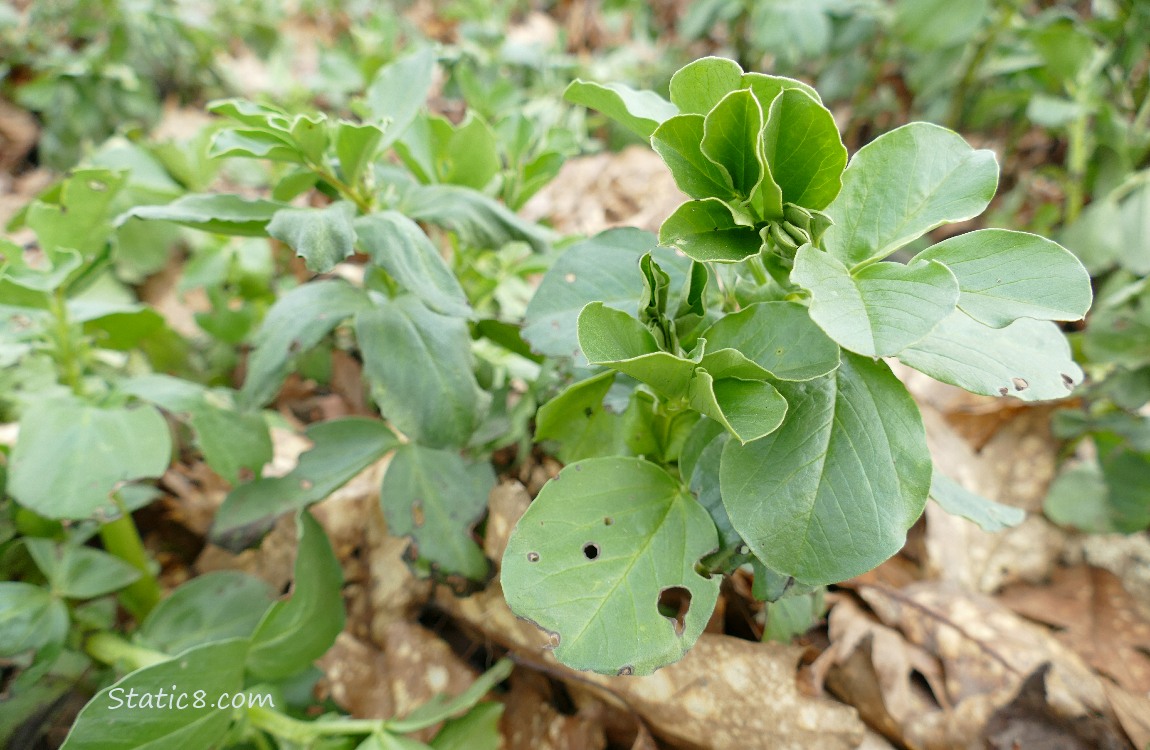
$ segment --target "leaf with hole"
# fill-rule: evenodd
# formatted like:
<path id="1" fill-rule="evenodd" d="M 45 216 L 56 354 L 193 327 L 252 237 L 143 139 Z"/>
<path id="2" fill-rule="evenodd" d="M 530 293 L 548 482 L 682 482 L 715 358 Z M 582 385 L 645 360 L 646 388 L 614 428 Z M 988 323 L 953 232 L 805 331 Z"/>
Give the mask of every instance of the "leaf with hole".
<path id="1" fill-rule="evenodd" d="M 718 598 L 719 578 L 707 579 L 695 571 L 696 563 L 719 545 L 713 522 L 689 492 L 661 468 L 640 458 L 594 458 L 567 466 L 546 485 L 515 527 L 502 561 L 502 581 L 509 606 L 519 616 L 531 620 L 550 633 L 556 656 L 570 667 L 608 674 L 647 674 L 682 657 L 700 635 Z M 685 613 L 667 616 L 660 612 L 660 601 L 674 592 L 690 603 Z"/>
<path id="2" fill-rule="evenodd" d="M 939 324 L 928 336 L 898 353 L 898 358 L 905 364 L 936 379 L 978 394 L 990 396 L 1013 396 L 1024 401 L 1033 401 L 1066 398 L 1083 379 L 1083 371 L 1073 360 L 1068 342 L 1054 323 L 1023 318 L 1003 328 L 995 329 L 978 322 L 959 309 Z"/>

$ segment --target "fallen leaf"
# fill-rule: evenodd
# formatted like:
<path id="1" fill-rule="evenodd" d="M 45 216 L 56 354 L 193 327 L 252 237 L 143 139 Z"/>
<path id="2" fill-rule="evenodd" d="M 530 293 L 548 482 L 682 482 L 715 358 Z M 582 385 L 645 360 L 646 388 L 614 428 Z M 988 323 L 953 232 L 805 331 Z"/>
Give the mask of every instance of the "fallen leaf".
<path id="1" fill-rule="evenodd" d="M 1028 676 L 1012 701 L 995 712 L 987 723 L 984 733 L 987 747 L 993 750 L 1014 750 L 1018 748 L 1042 748 L 1046 750 L 1125 750 L 1127 746 L 1123 738 L 1114 732 L 1112 726 L 1098 717 L 1087 714 L 1069 717 L 1053 708 L 1047 690 L 1047 680 L 1052 666 L 1046 662 Z"/>
<path id="2" fill-rule="evenodd" d="M 544 675 L 524 669 L 516 669 L 510 677 L 510 690 L 504 700 L 506 707 L 501 723 L 507 750 L 602 750 L 608 745 L 598 712 L 593 708 L 582 708 L 566 714 L 556 708 L 549 681 Z"/>
<path id="3" fill-rule="evenodd" d="M 1029 619 L 1058 628 L 1057 638 L 1080 655 L 1093 667 L 1133 693 L 1149 693 L 1150 687 L 1150 623 L 1138 615 L 1134 601 L 1114 574 L 1098 568 L 1080 566 L 1056 570 L 1050 584 L 1039 586 L 1012 586 L 1003 591 L 999 598 L 1010 609 Z"/>
<path id="4" fill-rule="evenodd" d="M 557 663 L 549 651 L 547 637 L 538 628 L 515 617 L 507 607 L 497 583 L 467 599 L 458 599 L 440 587 L 436 600 L 438 606 L 481 637 L 505 646 L 517 654 L 521 664 L 537 664 L 540 668 L 569 682 L 595 689 L 607 701 L 621 702 L 638 715 L 657 737 L 675 746 L 721 749 L 734 748 L 782 750 L 826 750 L 857 747 L 864 737 L 864 727 L 855 709 L 830 700 L 808 697 L 799 693 L 795 675 L 803 649 L 787 645 L 755 642 L 705 633 L 683 660 L 646 677 L 613 677 L 573 671 Z"/>

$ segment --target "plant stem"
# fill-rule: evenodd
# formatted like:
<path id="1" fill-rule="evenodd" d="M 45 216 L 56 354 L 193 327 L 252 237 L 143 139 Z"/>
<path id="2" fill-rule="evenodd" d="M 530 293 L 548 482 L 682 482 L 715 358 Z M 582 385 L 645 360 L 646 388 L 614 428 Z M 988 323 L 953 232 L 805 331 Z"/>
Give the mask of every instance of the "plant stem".
<path id="1" fill-rule="evenodd" d="M 171 657 L 163 653 L 132 644 L 120 636 L 110 632 L 99 632 L 88 638 L 85 644 L 85 650 L 92 657 L 98 661 L 111 665 L 122 663 L 128 666 L 132 671 L 166 661 Z"/>
<path id="2" fill-rule="evenodd" d="M 259 706 L 248 706 L 245 712 L 252 725 L 280 739 L 306 744 L 322 736 L 339 735 L 362 735 L 371 734 L 384 729 L 385 721 L 376 719 L 344 719 L 320 720 L 311 722 L 294 719 L 275 710 Z"/>
<path id="3" fill-rule="evenodd" d="M 354 203 L 362 214 L 369 214 L 373 212 L 374 208 L 371 201 L 360 194 L 357 189 L 343 181 L 324 165 L 315 163 L 308 163 L 309 167 L 326 182 L 330 184 L 344 197 Z"/>
<path id="4" fill-rule="evenodd" d="M 132 518 L 117 493 L 113 498 L 120 511 L 120 516 L 113 521 L 102 525 L 99 533 L 105 549 L 109 553 L 123 560 L 141 572 L 141 578 L 121 591 L 121 600 L 124 606 L 137 620 L 141 620 L 159 603 L 162 594 L 159 583 L 151 569 L 149 557 Z"/>
<path id="5" fill-rule="evenodd" d="M 79 358 L 66 305 L 66 298 L 63 288 L 57 288 L 50 300 L 50 310 L 54 320 L 53 336 L 55 340 L 55 359 L 64 383 L 78 396 L 83 396 L 82 373 Z"/>

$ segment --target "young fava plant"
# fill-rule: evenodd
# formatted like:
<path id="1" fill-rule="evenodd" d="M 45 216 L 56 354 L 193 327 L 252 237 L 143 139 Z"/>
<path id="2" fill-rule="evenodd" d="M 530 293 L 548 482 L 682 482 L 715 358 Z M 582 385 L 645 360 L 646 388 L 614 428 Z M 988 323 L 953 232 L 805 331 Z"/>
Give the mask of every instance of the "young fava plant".
<path id="1" fill-rule="evenodd" d="M 1077 259 L 1058 244 L 1033 234 L 997 229 L 969 231 L 894 261 L 888 258 L 938 226 L 979 216 L 996 191 L 998 172 L 993 152 L 972 149 L 957 133 L 931 124 L 911 123 L 874 140 L 849 160 L 833 118 L 813 89 L 799 81 L 744 71 L 730 60 L 706 57 L 683 68 L 670 81 L 670 100 L 615 84 L 572 83 L 567 98 L 596 109 L 648 139 L 689 197 L 662 225 L 658 238 L 636 230 L 611 231 L 569 249 L 546 276 L 528 311 L 524 336 L 537 351 L 595 367 L 539 411 L 537 438 L 558 442 L 557 455 L 568 465 L 543 489 L 513 532 L 502 563 L 503 588 L 512 611 L 550 632 L 556 656 L 571 667 L 611 674 L 647 674 L 682 657 L 703 631 L 717 600 L 721 575 L 749 562 L 756 570 L 756 595 L 770 601 L 862 574 L 897 552 L 929 497 L 987 525 L 1009 521 L 1002 507 L 968 495 L 932 467 L 919 410 L 884 358 L 891 357 L 938 380 L 981 394 L 1032 400 L 1065 398 L 1083 377 L 1056 322 L 1081 319 L 1092 301 L 1089 277 Z"/>

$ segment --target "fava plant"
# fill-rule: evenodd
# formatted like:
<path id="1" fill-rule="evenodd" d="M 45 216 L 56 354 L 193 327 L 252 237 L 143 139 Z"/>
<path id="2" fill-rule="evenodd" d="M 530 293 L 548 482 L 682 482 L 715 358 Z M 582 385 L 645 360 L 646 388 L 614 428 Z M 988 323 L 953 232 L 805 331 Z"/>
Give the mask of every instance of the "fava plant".
<path id="1" fill-rule="evenodd" d="M 666 219 L 657 238 L 636 230 L 615 230 L 570 248 L 548 272 L 528 310 L 524 337 L 541 353 L 572 358 L 579 378 L 539 411 L 537 438 L 554 441 L 566 467 L 546 485 L 517 525 L 502 561 L 502 584 L 511 610 L 550 632 L 556 656 L 571 667 L 613 674 L 645 674 L 680 658 L 698 638 L 714 609 L 722 574 L 748 562 L 755 568 L 755 593 L 768 601 L 863 574 L 897 552 L 929 497 L 990 526 L 1018 515 L 965 492 L 933 467 L 918 409 L 886 358 L 975 393 L 1033 401 L 1066 397 L 1083 377 L 1056 322 L 1082 319 L 1091 302 L 1090 280 L 1077 258 L 1056 243 L 1032 234 L 996 229 L 966 232 L 912 253 L 909 247 L 936 227 L 977 217 L 996 194 L 996 158 L 943 127 L 916 122 L 882 135 L 848 159 L 833 117 L 810 86 L 787 78 L 744 72 L 733 61 L 706 57 L 679 70 L 671 80 L 669 101 L 652 92 L 576 80 L 566 95 L 607 115 L 650 141 L 689 198 Z"/>

